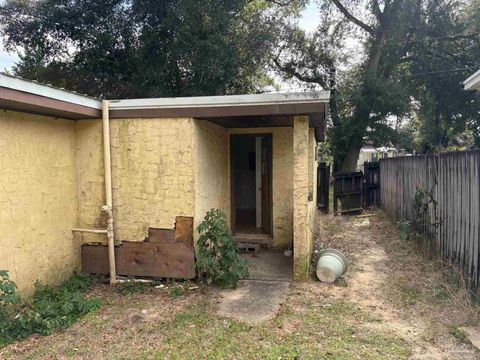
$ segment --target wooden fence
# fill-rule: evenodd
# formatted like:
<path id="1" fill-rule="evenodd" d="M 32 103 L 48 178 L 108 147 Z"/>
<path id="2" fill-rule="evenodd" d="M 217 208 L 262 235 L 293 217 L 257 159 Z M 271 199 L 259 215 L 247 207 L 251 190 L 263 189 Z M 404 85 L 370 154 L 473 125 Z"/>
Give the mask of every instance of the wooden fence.
<path id="1" fill-rule="evenodd" d="M 480 238 L 480 150 L 454 152 L 408 157 L 389 158 L 380 160 L 380 202 L 387 214 L 398 221 L 408 221 L 420 236 L 422 241 L 430 250 L 457 265 L 463 270 L 464 275 L 472 288 L 478 293 L 480 282 L 479 258 L 480 254 L 479 244 Z"/>

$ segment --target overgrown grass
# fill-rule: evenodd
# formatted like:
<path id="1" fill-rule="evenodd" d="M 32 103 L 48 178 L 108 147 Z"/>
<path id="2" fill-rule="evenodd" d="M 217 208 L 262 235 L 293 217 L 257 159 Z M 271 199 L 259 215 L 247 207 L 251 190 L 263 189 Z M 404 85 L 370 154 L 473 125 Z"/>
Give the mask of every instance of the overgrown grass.
<path id="1" fill-rule="evenodd" d="M 35 283 L 35 292 L 32 298 L 17 305 L 4 307 L 2 312 L 4 315 L 0 322 L 0 348 L 17 339 L 24 338 L 31 334 L 36 333 L 47 335 L 52 333 L 55 329 L 64 328 L 70 326 L 80 317 L 96 309 L 100 306 L 100 301 L 95 298 L 86 299 L 85 294 L 86 290 L 92 285 L 93 279 L 89 275 L 83 274 L 76 274 L 58 286 L 54 287 L 44 285 L 39 282 Z"/>
<path id="2" fill-rule="evenodd" d="M 145 358 L 167 359 L 197 358 L 200 353 L 202 358 L 214 359 L 235 358 L 262 359 L 386 359 L 405 359 L 411 354 L 408 345 L 399 337 L 392 333 L 385 333 L 385 329 L 377 332 L 372 324 L 378 321 L 349 303 L 338 302 L 326 307 L 319 306 L 313 297 L 309 296 L 302 299 L 303 303 L 301 307 L 293 306 L 298 300 L 291 298 L 275 320 L 258 325 L 251 325 L 241 322 L 215 316 L 210 304 L 206 302 L 195 304 L 186 311 L 177 314 L 174 321 L 159 325 L 166 337 L 157 350 L 144 353 Z"/>

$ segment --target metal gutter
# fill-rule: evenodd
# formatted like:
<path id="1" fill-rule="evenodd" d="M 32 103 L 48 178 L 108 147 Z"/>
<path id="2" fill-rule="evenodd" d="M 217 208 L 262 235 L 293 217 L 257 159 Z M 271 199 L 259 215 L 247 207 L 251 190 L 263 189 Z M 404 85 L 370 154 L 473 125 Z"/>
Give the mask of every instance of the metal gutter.
<path id="1" fill-rule="evenodd" d="M 317 91 L 315 92 L 287 93 L 263 94 L 235 95 L 217 96 L 185 97 L 163 98 L 128 99 L 126 100 L 109 100 L 111 110 L 130 110 L 187 108 L 220 107 L 262 106 L 277 105 L 303 104 L 316 103 L 328 103 L 330 99 L 330 91 Z"/>
<path id="2" fill-rule="evenodd" d="M 463 82 L 465 91 L 466 90 L 480 90 L 480 70 L 479 70 L 476 72 L 468 78 Z"/>

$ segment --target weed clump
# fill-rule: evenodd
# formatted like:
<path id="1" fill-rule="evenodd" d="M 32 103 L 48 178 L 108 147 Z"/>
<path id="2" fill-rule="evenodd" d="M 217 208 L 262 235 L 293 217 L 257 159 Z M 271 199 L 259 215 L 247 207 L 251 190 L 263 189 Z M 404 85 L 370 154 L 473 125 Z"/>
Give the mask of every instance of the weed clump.
<path id="1" fill-rule="evenodd" d="M 35 285 L 35 292 L 32 298 L 22 302 L 16 292 L 17 288 L 14 282 L 9 279 L 7 271 L 0 271 L 0 348 L 15 340 L 24 338 L 34 333 L 49 335 L 56 329 L 65 328 L 71 325 L 82 316 L 100 307 L 100 300 L 96 298 L 86 298 L 85 293 L 93 283 L 93 278 L 86 274 L 76 274 L 58 286 L 52 286 L 44 285 L 37 281 Z"/>

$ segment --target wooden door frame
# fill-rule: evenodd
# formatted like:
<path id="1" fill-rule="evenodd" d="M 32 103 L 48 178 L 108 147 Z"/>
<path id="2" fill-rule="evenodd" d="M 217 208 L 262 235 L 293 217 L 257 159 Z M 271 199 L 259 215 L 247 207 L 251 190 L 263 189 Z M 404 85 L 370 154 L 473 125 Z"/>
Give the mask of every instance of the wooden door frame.
<path id="1" fill-rule="evenodd" d="M 269 206 L 270 210 L 270 231 L 268 235 L 273 236 L 273 159 L 273 133 L 265 133 L 242 133 L 230 134 L 229 141 L 229 146 L 230 178 L 230 214 L 231 230 L 235 235 L 236 229 L 236 212 L 235 201 L 234 180 L 234 176 L 233 155 L 232 148 L 233 144 L 232 139 L 236 137 L 251 137 L 253 138 L 261 136 L 262 137 L 270 137 L 271 139 L 270 150 L 271 154 L 270 173 L 271 173 L 270 180 L 270 202 Z"/>

